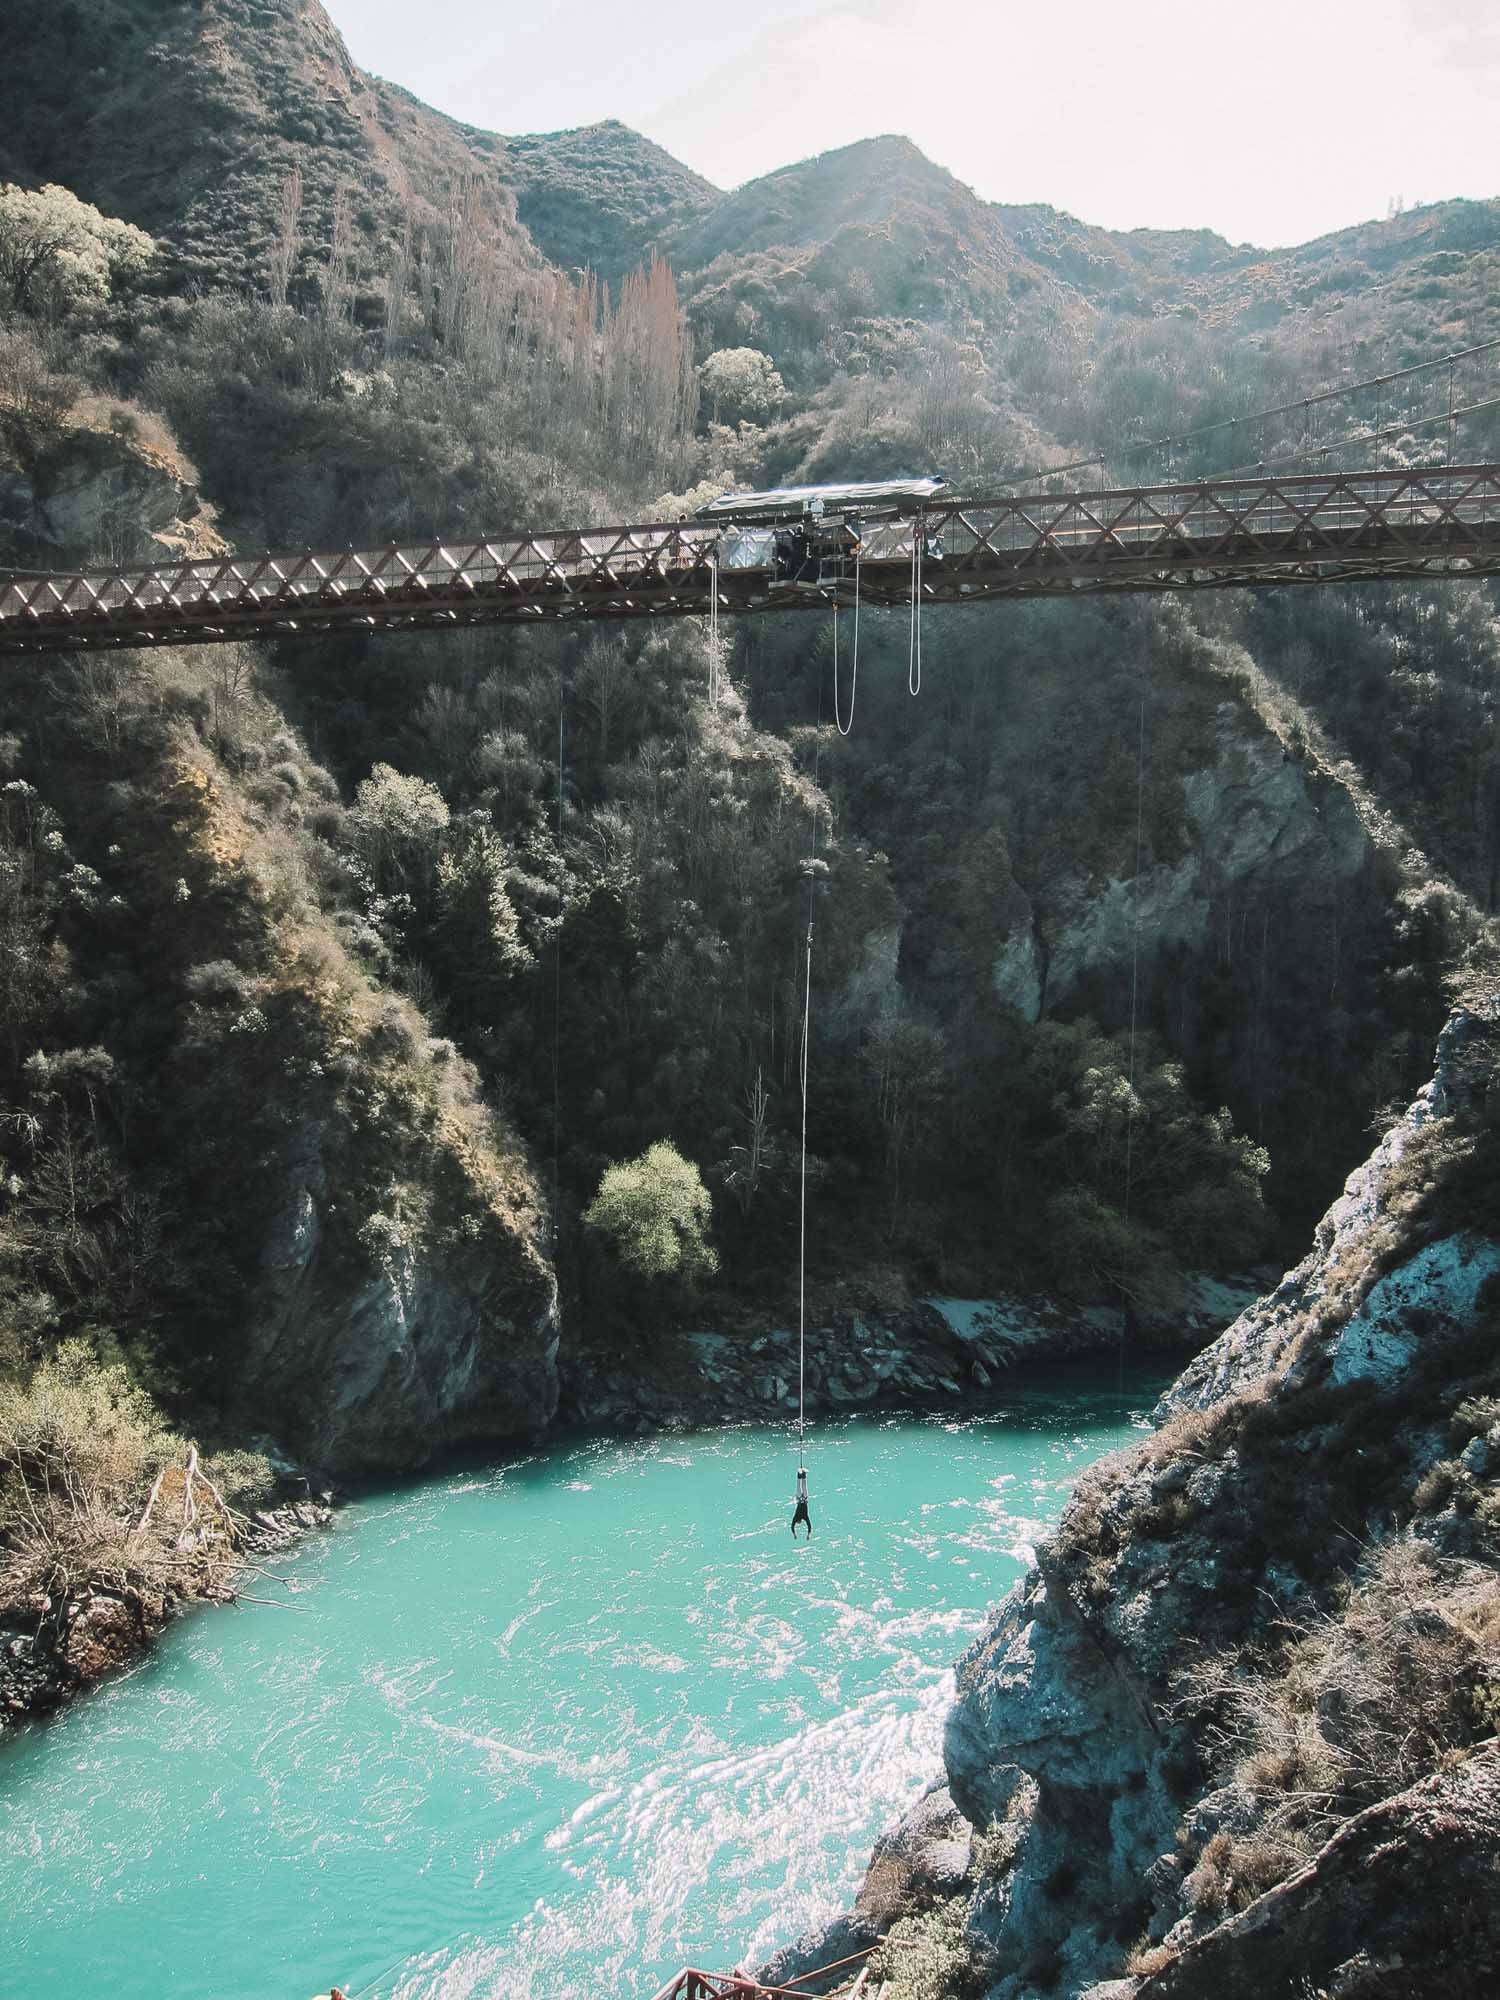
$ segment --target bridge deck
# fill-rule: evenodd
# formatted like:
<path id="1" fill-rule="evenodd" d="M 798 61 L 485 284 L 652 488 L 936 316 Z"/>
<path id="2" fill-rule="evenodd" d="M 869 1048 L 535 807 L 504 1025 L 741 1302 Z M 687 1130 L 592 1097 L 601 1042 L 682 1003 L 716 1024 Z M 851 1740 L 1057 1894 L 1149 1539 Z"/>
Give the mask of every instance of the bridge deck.
<path id="1" fill-rule="evenodd" d="M 853 558 L 827 561 L 802 583 L 779 576 L 770 534 L 714 520 L 394 544 L 362 551 L 252 555 L 38 576 L 0 574 L 0 654 L 219 642 L 339 630 L 448 629 L 485 624 L 704 615 L 716 588 L 723 613 L 770 612 L 848 600 L 853 580 Z M 1120 591 L 1155 592 L 1251 585 L 1500 574 L 1500 464 L 1436 469 L 1279 475 L 1068 495 L 1034 494 L 973 502 L 949 501 L 863 524 L 859 583 L 865 603 L 898 606 L 910 601 L 913 536 L 924 536 L 923 600 L 930 604 Z"/>

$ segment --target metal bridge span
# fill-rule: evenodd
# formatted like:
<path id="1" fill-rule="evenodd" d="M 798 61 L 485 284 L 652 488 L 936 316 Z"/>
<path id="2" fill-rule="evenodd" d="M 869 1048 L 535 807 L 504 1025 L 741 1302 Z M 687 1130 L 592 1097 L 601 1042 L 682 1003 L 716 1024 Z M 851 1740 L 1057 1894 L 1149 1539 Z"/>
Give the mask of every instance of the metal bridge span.
<path id="1" fill-rule="evenodd" d="M 334 631 L 447 630 L 490 624 L 702 615 L 755 613 L 849 602 L 856 582 L 866 604 L 903 607 L 912 599 L 914 545 L 923 551 L 920 586 L 923 604 L 1386 579 L 1500 575 L 1500 464 L 1431 469 L 1276 474 L 1100 492 L 954 500 L 811 525 L 808 558 L 793 575 L 771 532 L 719 520 L 438 540 L 340 552 L 251 555 L 49 575 L 0 574 L 0 655 L 223 642 Z"/>

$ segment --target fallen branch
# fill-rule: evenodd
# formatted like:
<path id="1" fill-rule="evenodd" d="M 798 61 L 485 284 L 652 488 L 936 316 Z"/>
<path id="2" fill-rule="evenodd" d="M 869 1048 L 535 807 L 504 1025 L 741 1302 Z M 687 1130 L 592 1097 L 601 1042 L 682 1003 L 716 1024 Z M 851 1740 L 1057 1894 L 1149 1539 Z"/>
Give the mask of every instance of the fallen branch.
<path id="1" fill-rule="evenodd" d="M 160 1493 L 167 1469 L 164 1465 L 158 1472 L 150 1492 L 140 1519 L 132 1531 L 132 1536 L 137 1537 L 143 1534 L 149 1522 L 155 1505 Z"/>

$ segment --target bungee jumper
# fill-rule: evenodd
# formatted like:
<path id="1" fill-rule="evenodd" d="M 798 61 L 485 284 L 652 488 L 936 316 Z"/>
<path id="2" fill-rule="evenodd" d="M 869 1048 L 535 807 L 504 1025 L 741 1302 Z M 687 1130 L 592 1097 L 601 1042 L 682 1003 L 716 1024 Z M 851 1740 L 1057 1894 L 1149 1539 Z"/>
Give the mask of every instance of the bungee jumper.
<path id="1" fill-rule="evenodd" d="M 801 1126 L 799 1189 L 798 1348 L 798 1401 L 797 1424 L 798 1465 L 795 1507 L 790 1527 L 794 1541 L 799 1523 L 805 1524 L 809 1543 L 813 1532 L 808 1502 L 805 1447 L 807 1216 L 807 1140 L 814 880 L 809 871 L 809 907 L 805 951 L 803 1031 L 800 1064 Z M 814 818 L 814 850 L 816 841 L 816 822 Z"/>
<path id="2" fill-rule="evenodd" d="M 798 1523 L 805 1524 L 807 1531 L 807 1540 L 811 1540 L 812 1526 L 808 1504 L 807 1477 L 805 1466 L 799 1468 L 797 1475 L 795 1511 L 792 1518 L 791 1533 L 795 1540 Z"/>

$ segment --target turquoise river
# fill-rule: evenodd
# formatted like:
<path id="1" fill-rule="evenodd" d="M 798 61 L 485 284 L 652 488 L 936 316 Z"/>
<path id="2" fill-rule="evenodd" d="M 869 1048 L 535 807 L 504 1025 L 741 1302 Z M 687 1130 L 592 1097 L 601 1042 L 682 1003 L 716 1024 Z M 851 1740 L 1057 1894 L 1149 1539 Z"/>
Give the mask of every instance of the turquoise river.
<path id="1" fill-rule="evenodd" d="M 748 1963 L 849 1899 L 875 1836 L 937 1772 L 953 1660 L 1024 1567 L 1083 1466 L 1136 1433 L 1154 1383 L 1103 1390 L 1056 1377 L 979 1416 L 866 1417 L 820 1431 L 808 1447 L 815 1539 L 792 1546 L 788 1525 L 795 1459 L 784 1434 L 756 1426 L 644 1441 L 579 1442 L 364 1495 L 277 1569 L 288 1581 L 248 1586 L 283 1602 L 196 1610 L 137 1669 L 0 1751 L 0 1991 L 37 2000 L 108 1993 L 115 2000 L 299 2000 L 337 1980 L 356 2000 L 562 2000 L 587 1994 L 648 1995 L 680 1965 Z"/>

